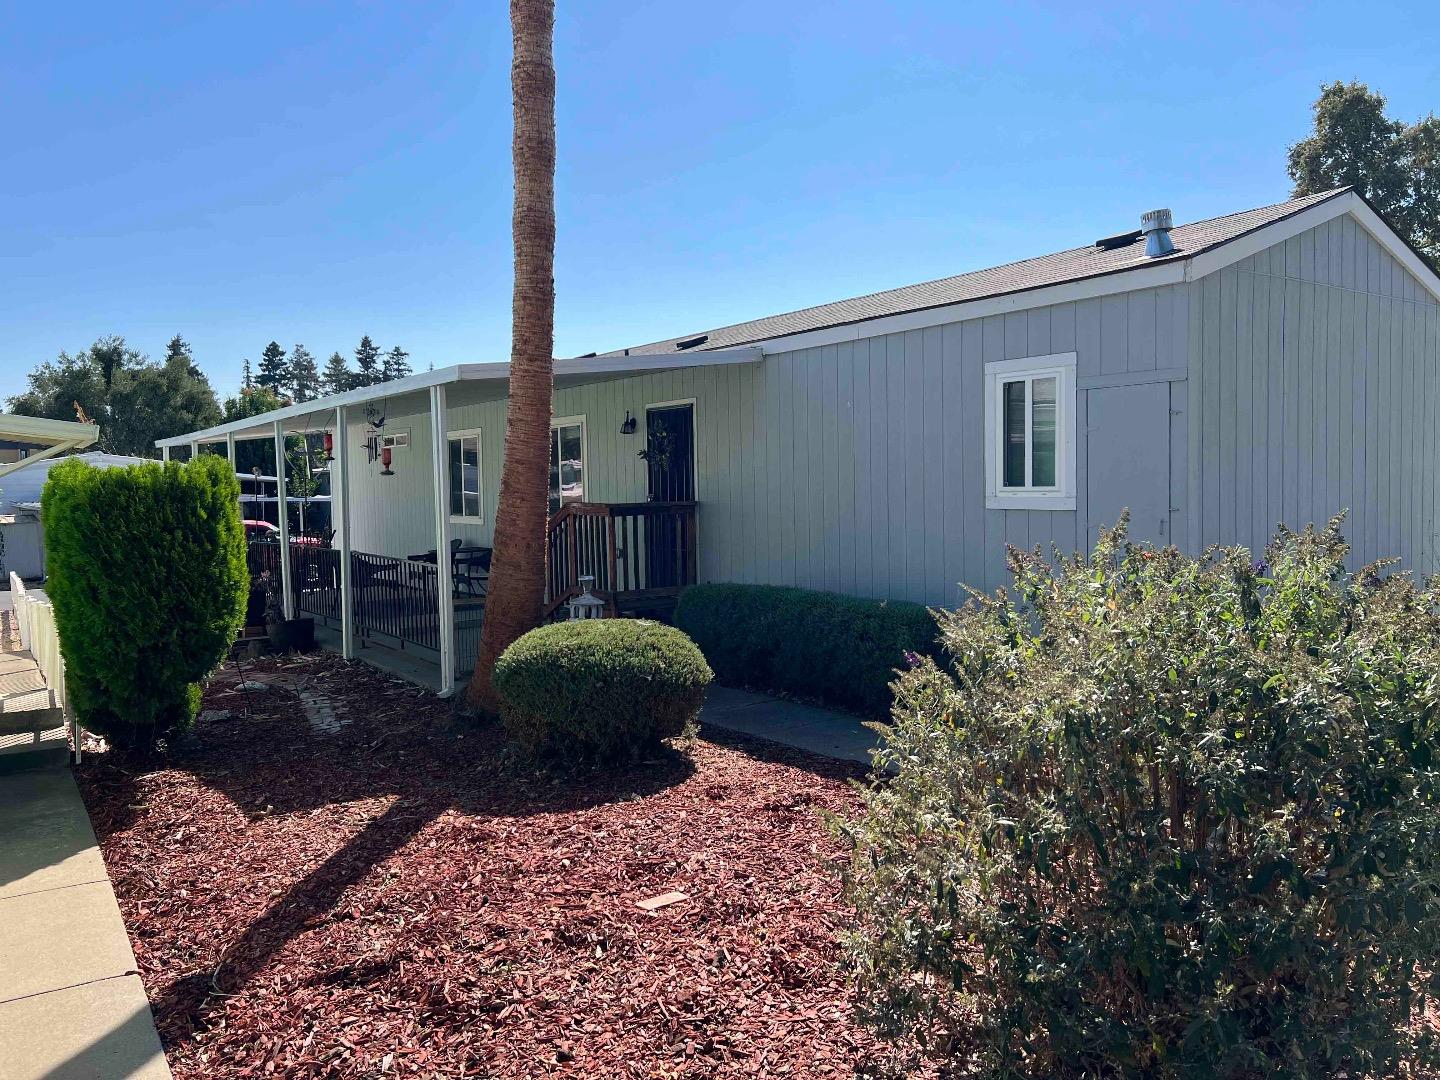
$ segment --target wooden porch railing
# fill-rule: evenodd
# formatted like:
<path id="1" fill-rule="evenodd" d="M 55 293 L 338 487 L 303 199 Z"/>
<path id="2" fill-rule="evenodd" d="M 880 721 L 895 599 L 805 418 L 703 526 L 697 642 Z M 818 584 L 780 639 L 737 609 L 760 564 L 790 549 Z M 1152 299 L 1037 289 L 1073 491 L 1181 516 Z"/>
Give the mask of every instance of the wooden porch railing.
<path id="1" fill-rule="evenodd" d="M 600 503 L 568 503 L 550 518 L 547 534 L 547 594 L 545 611 L 547 619 L 578 592 L 580 576 L 594 576 L 596 595 L 608 602 L 612 615 L 630 606 L 674 596 L 697 579 L 696 502 L 680 502 Z"/>

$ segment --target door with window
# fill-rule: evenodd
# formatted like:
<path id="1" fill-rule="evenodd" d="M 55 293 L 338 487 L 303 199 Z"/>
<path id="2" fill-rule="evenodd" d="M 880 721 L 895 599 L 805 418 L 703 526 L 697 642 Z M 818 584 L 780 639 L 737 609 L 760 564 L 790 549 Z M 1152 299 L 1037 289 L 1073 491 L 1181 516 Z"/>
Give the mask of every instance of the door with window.
<path id="1" fill-rule="evenodd" d="M 646 408 L 646 459 L 648 478 L 648 499 L 652 502 L 687 502 L 695 500 L 694 404 L 685 402 L 651 406 Z M 645 545 L 646 582 L 649 588 L 667 588 L 683 584 L 686 553 L 679 518 L 672 514 L 650 514 L 647 518 Z"/>
<path id="2" fill-rule="evenodd" d="M 585 434 L 584 417 L 568 417 L 553 420 L 551 435 L 549 491 L 549 510 L 552 515 L 563 505 L 573 502 L 583 502 L 585 498 L 584 478 Z"/>
<path id="3" fill-rule="evenodd" d="M 1101 528 L 1113 526 L 1124 509 L 1130 510 L 1130 539 L 1163 546 L 1172 543 L 1170 523 L 1171 513 L 1170 473 L 1171 451 L 1171 384 L 1166 381 L 1089 389 L 1086 394 L 1088 539 L 1093 548 Z"/>

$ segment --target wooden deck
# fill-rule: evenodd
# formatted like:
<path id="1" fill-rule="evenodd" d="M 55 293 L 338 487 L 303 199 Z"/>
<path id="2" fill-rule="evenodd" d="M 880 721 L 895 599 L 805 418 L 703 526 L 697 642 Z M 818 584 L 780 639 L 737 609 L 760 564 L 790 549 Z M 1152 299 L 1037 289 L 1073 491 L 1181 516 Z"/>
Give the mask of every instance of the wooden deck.
<path id="1" fill-rule="evenodd" d="M 569 503 L 551 517 L 547 534 L 547 582 L 546 619 L 559 616 L 564 605 L 581 592 L 580 577 L 594 578 L 593 594 L 606 602 L 611 615 L 638 616 L 668 619 L 682 590 L 696 581 L 698 559 L 697 544 L 697 504 L 692 501 L 676 502 L 610 503 Z"/>

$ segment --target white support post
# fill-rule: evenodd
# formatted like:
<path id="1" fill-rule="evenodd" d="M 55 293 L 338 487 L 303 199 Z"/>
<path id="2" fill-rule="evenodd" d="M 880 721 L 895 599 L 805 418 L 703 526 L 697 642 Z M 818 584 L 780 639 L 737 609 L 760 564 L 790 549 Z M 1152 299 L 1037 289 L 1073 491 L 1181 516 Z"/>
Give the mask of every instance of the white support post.
<path id="1" fill-rule="evenodd" d="M 355 658 L 351 553 L 351 535 L 348 484 L 349 462 L 349 439 L 347 427 L 347 408 L 343 405 L 336 408 L 330 477 L 332 522 L 330 527 L 335 530 L 339 545 L 340 573 L 340 615 L 342 639 L 342 655 L 346 660 Z"/>
<path id="2" fill-rule="evenodd" d="M 200 445 L 198 441 L 192 440 L 190 443 L 190 456 L 189 460 L 194 461 L 199 455 L 199 447 Z"/>
<path id="3" fill-rule="evenodd" d="M 281 552 L 281 572 L 283 611 L 286 619 L 296 618 L 292 588 L 292 575 L 285 461 L 285 437 L 282 422 L 277 420 L 273 425 L 273 435 L 275 446 L 275 460 L 277 484 L 277 519 Z"/>
<path id="4" fill-rule="evenodd" d="M 445 385 L 433 385 L 430 389 L 430 405 L 432 436 L 432 462 L 435 524 L 440 652 L 440 696 L 445 697 L 453 693 L 455 665 L 453 565 L 451 555 L 451 536 L 447 428 L 447 395 Z"/>
<path id="5" fill-rule="evenodd" d="M 162 462 L 169 462 L 171 458 L 171 449 L 168 445 L 162 447 Z"/>
<path id="6" fill-rule="evenodd" d="M 227 458 L 231 466 L 232 471 L 235 471 L 236 455 L 236 439 L 234 433 L 232 432 L 226 435 Z"/>

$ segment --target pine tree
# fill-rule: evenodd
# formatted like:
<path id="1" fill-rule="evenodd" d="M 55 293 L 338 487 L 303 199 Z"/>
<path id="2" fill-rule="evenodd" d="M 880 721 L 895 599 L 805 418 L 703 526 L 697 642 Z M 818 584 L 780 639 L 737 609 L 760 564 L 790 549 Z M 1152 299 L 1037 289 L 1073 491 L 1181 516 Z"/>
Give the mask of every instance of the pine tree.
<path id="1" fill-rule="evenodd" d="M 354 384 L 354 375 L 348 368 L 346 359 L 338 352 L 333 352 L 327 361 L 320 379 L 321 385 L 326 394 L 336 394 L 351 389 Z"/>
<path id="2" fill-rule="evenodd" d="M 243 389 L 248 390 L 254 388 L 254 381 L 252 377 L 251 363 L 247 357 L 242 361 L 242 376 L 241 385 Z"/>
<path id="3" fill-rule="evenodd" d="M 380 348 L 365 334 L 355 350 L 356 368 L 352 385 L 359 387 L 373 385 L 384 379 Z"/>
<path id="4" fill-rule="evenodd" d="M 273 339 L 265 348 L 260 359 L 255 382 L 259 385 L 278 392 L 289 383 L 289 374 L 285 351 Z"/>
<path id="5" fill-rule="evenodd" d="M 408 353 L 397 345 L 392 348 L 385 356 L 382 375 L 383 381 L 389 381 L 405 377 L 411 374 L 412 370 L 408 362 Z"/>
<path id="6" fill-rule="evenodd" d="M 320 374 L 312 354 L 301 344 L 297 343 L 291 351 L 288 388 L 294 401 L 301 402 L 312 400 L 320 395 L 321 383 Z"/>
<path id="7" fill-rule="evenodd" d="M 168 343 L 163 363 L 168 366 L 174 361 L 183 360 L 187 366 L 188 372 L 192 377 L 203 378 L 203 374 L 195 363 L 191 347 L 180 334 L 175 334 Z"/>

